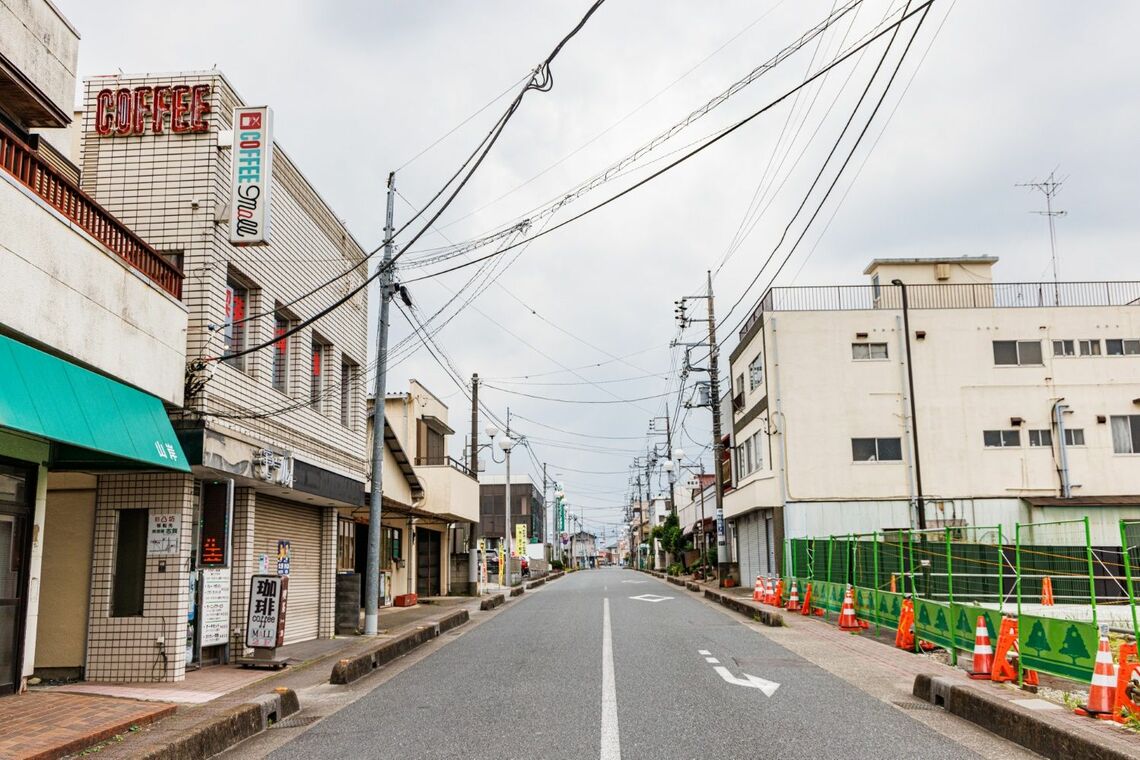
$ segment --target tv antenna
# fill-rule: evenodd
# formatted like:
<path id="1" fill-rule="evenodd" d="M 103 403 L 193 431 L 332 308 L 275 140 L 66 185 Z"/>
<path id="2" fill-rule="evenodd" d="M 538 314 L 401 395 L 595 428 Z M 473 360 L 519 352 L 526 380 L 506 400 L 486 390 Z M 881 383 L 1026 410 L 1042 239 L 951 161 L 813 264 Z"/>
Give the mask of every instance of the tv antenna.
<path id="1" fill-rule="evenodd" d="M 1038 181 L 1034 180 L 1026 183 L 1020 183 L 1015 186 L 1034 189 L 1042 193 L 1046 200 L 1046 210 L 1029 212 L 1048 217 L 1048 221 L 1054 288 L 1054 305 L 1060 306 L 1059 289 L 1059 270 L 1056 246 L 1055 217 L 1064 216 L 1068 212 L 1061 210 L 1053 210 L 1053 199 L 1066 178 L 1055 179 L 1055 169 L 1044 181 Z"/>

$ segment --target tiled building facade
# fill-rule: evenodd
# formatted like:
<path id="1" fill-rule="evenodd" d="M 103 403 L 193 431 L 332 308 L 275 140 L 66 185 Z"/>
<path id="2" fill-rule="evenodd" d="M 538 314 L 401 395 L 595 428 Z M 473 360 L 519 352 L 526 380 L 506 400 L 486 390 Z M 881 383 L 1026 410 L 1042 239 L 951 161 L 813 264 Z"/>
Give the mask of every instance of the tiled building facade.
<path id="1" fill-rule="evenodd" d="M 294 335 L 273 340 L 361 284 L 366 273 L 363 250 L 279 146 L 272 145 L 268 243 L 237 247 L 229 241 L 231 158 L 237 148 L 231 115 L 243 102 L 223 75 L 213 72 L 98 78 L 87 81 L 83 126 L 82 182 L 85 190 L 129 224 L 186 273 L 182 298 L 189 311 L 186 339 L 187 389 L 183 408 L 171 414 L 193 471 L 171 494 L 169 476 L 127 476 L 98 490 L 92 599 L 88 633 L 87 678 L 117 680 L 180 680 L 188 663 L 208 663 L 247 654 L 244 633 L 251 575 L 284 571 L 291 576 L 285 643 L 334 635 L 337 558 L 337 509 L 362 507 L 367 468 L 364 369 L 367 362 L 366 292 Z M 98 589 L 114 545 L 113 512 L 155 504 L 158 495 L 182 515 L 181 549 L 160 571 L 149 557 L 143 619 L 112 618 Z M 229 582 L 228 644 L 202 642 L 203 609 L 203 489 L 234 481 L 225 513 L 228 545 L 210 583 Z M 218 357 L 264 343 L 260 350 L 228 360 Z M 130 103 L 131 118 L 116 120 L 119 103 Z M 155 663 L 155 639 L 161 635 L 167 644 Z M 155 102 L 168 111 L 155 121 Z M 309 292 L 347 271 L 335 284 Z M 216 609 L 211 642 L 217 642 Z"/>

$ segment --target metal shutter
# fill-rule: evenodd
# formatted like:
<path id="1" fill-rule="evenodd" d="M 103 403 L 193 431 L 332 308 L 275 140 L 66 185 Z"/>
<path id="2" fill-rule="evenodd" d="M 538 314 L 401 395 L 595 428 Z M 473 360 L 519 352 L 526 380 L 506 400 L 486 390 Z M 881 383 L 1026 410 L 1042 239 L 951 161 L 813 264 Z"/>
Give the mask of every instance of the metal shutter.
<path id="1" fill-rule="evenodd" d="M 767 515 L 764 521 L 765 529 L 765 535 L 768 548 L 767 557 L 769 572 L 775 573 L 777 567 L 776 554 L 776 543 L 774 535 L 774 517 L 771 510 L 767 510 Z"/>
<path id="2" fill-rule="evenodd" d="M 290 540 L 289 594 L 286 611 L 285 644 L 314 639 L 318 634 L 320 599 L 320 574 L 322 513 L 320 509 L 263 496 L 257 494 L 254 524 L 254 561 L 261 554 L 265 554 L 269 562 L 269 573 L 275 572 L 278 540 Z"/>
<path id="3" fill-rule="evenodd" d="M 759 553 L 759 532 L 755 512 L 741 516 L 737 521 L 739 552 L 738 558 L 741 576 L 741 584 L 750 586 L 755 583 L 756 576 L 763 572 L 758 561 Z"/>
<path id="4" fill-rule="evenodd" d="M 757 511 L 752 514 L 752 523 L 755 534 L 755 551 L 753 558 L 757 572 L 767 577 L 772 573 L 768 561 L 769 544 L 766 529 L 766 522 L 762 511 Z"/>

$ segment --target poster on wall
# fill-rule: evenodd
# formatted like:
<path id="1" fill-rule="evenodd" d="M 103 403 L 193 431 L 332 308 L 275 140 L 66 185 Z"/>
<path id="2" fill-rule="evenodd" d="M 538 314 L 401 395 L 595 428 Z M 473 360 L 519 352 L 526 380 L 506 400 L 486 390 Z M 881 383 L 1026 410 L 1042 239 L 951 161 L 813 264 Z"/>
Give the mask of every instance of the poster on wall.
<path id="1" fill-rule="evenodd" d="M 148 519 L 147 556 L 166 556 L 177 555 L 179 551 L 181 527 L 181 515 L 179 511 L 162 511 L 150 509 Z"/>
<path id="2" fill-rule="evenodd" d="M 233 134 L 229 239 L 233 245 L 264 245 L 269 243 L 271 172 L 272 166 L 272 111 L 267 107 L 236 107 L 233 116 Z"/>
<path id="3" fill-rule="evenodd" d="M 288 590 L 288 576 L 255 575 L 251 579 L 251 587 L 247 611 L 246 646 L 253 648 L 275 648 L 283 645 L 285 626 Z"/>
<path id="4" fill-rule="evenodd" d="M 230 589 L 230 570 L 226 568 L 210 568 L 202 570 L 202 587 L 200 618 L 200 628 L 201 632 L 200 645 L 204 647 L 226 644 L 228 640 Z"/>
<path id="5" fill-rule="evenodd" d="M 526 524 L 520 523 L 515 525 L 515 554 L 521 557 L 526 555 L 527 537 L 527 528 Z"/>
<path id="6" fill-rule="evenodd" d="M 287 576 L 290 574 L 291 554 L 291 542 L 288 540 L 278 540 L 277 557 L 277 574 L 281 576 Z"/>

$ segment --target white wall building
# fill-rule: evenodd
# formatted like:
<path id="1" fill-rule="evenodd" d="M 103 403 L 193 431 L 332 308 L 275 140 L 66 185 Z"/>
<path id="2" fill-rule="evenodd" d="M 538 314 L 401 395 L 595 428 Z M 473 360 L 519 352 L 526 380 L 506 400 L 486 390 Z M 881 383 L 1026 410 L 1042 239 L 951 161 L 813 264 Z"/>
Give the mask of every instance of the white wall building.
<path id="1" fill-rule="evenodd" d="M 1091 516 L 1094 543 L 1118 544 L 1117 519 L 1140 514 L 1140 282 L 994 283 L 990 275 L 995 258 L 876 260 L 866 269 L 870 285 L 770 289 L 743 327 L 730 359 L 732 386 L 732 490 L 725 495 L 725 515 L 736 535 L 736 558 L 742 578 L 776 571 L 783 538 L 916 527 L 920 477 L 926 526 L 1003 526 L 1011 537 L 1014 525 Z M 897 279 L 907 285 L 912 361 L 908 368 L 901 287 L 890 284 Z M 1061 499 L 1066 480 L 1072 496 Z"/>

